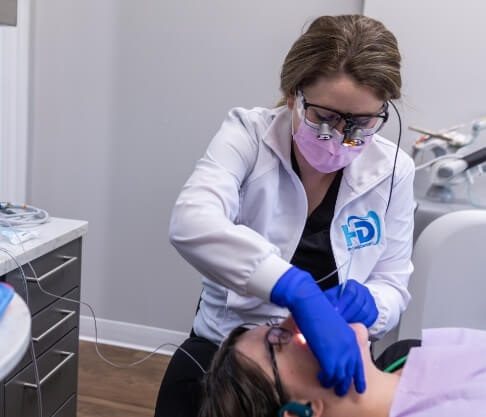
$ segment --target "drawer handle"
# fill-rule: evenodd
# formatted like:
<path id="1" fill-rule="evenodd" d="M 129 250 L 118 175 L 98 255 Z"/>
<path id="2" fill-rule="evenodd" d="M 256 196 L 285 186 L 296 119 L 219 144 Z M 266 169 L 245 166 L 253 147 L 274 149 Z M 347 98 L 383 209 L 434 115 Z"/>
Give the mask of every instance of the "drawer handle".
<path id="1" fill-rule="evenodd" d="M 65 358 L 43 378 L 39 381 L 39 386 L 36 384 L 27 383 L 23 383 L 24 388 L 34 389 L 38 389 L 38 387 L 40 387 L 46 382 L 62 367 L 75 355 L 75 353 L 63 351 L 55 351 L 55 353 L 57 353 L 63 356 L 67 356 Z"/>
<path id="2" fill-rule="evenodd" d="M 41 335 L 37 337 L 33 337 L 32 340 L 37 343 L 39 342 L 57 328 L 67 321 L 76 314 L 76 311 L 72 311 L 63 309 L 58 309 L 54 311 L 56 311 L 62 314 L 63 314 L 67 315 L 64 317 L 51 327 L 45 331 Z"/>
<path id="3" fill-rule="evenodd" d="M 31 277 L 26 277 L 26 280 L 30 282 L 41 282 L 53 274 L 61 270 L 71 264 L 77 261 L 79 259 L 75 256 L 68 256 L 62 255 L 64 256 L 59 256 L 59 258 L 64 260 L 65 262 L 49 271 L 40 277 L 39 278 Z"/>

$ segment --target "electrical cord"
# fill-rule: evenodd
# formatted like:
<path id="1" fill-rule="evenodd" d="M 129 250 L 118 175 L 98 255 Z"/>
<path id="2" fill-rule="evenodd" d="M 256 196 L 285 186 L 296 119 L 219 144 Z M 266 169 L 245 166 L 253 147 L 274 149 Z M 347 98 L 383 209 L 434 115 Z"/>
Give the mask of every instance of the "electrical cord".
<path id="1" fill-rule="evenodd" d="M 345 266 L 348 265 L 347 271 L 345 277 L 346 281 L 347 280 L 350 268 L 350 266 L 355 249 L 356 248 L 351 248 L 350 251 L 351 251 L 351 255 L 349 259 L 334 269 L 334 270 L 323 277 L 316 280 L 317 285 L 318 284 L 326 280 L 332 276 Z"/>
<path id="2" fill-rule="evenodd" d="M 30 344 L 30 352 L 34 370 L 34 376 L 36 383 L 38 414 L 39 417 L 42 417 L 42 395 L 40 387 L 40 379 L 33 341 L 33 337 L 31 333 Z M 0 251 L 5 253 L 13 260 L 20 272 L 22 279 L 22 283 L 24 288 L 25 296 L 25 300 L 28 307 L 29 304 L 29 297 L 27 285 L 27 280 L 24 271 L 22 267 L 15 257 L 9 251 L 4 248 L 0 247 Z"/>
<path id="3" fill-rule="evenodd" d="M 450 159 L 461 159 L 464 157 L 461 155 L 454 154 L 452 155 L 444 155 L 433 159 L 415 167 L 415 171 L 419 171 L 428 167 L 434 164 L 439 161 Z"/>
<path id="4" fill-rule="evenodd" d="M 397 115 L 399 123 L 399 130 L 397 144 L 397 148 L 395 153 L 393 166 L 390 185 L 390 189 L 389 196 L 387 204 L 386 211 L 387 213 L 391 200 L 392 194 L 394 181 L 394 177 L 398 155 L 399 152 L 402 133 L 402 123 L 400 114 L 395 104 L 390 99 L 390 102 L 392 105 Z"/>
<path id="5" fill-rule="evenodd" d="M 188 352 L 183 348 L 176 344 L 172 343 L 163 343 L 143 358 L 139 360 L 126 364 L 115 363 L 106 358 L 99 350 L 97 319 L 94 310 L 91 305 L 85 302 L 72 299 L 55 294 L 48 291 L 43 288 L 38 279 L 38 275 L 30 262 L 26 262 L 36 280 L 36 284 L 40 291 L 48 296 L 63 300 L 77 304 L 86 306 L 89 310 L 93 319 L 95 334 L 95 350 L 99 358 L 110 366 L 121 369 L 130 368 L 140 364 L 147 360 L 162 348 L 168 346 L 173 347 L 181 351 L 195 363 L 201 370 L 204 374 L 207 372 L 199 362 Z M 30 344 L 30 350 L 34 371 L 34 375 L 36 384 L 38 417 L 43 417 L 42 400 L 42 395 L 40 387 L 40 378 L 33 340 L 33 336 L 31 333 Z M 0 247 L 0 251 L 6 254 L 12 259 L 20 273 L 20 277 L 24 291 L 26 304 L 29 305 L 29 295 L 28 291 L 27 280 L 24 269 L 15 256 L 5 248 Z M 23 252 L 25 253 L 25 248 L 23 243 L 19 238 Z M 12 229 L 15 233 L 19 233 L 13 227 Z"/>
<path id="6" fill-rule="evenodd" d="M 126 364 L 118 364 L 107 359 L 99 350 L 97 320 L 95 312 L 91 305 L 85 302 L 72 299 L 54 294 L 44 289 L 38 280 L 38 277 L 31 263 L 27 262 L 37 282 L 36 283 L 39 289 L 45 294 L 58 299 L 67 301 L 86 306 L 89 310 L 93 319 L 95 334 L 95 349 L 99 357 L 106 363 L 117 368 L 129 368 L 142 363 L 151 357 L 161 348 L 168 346 L 174 347 L 182 351 L 196 363 L 203 372 L 206 372 L 195 358 L 177 344 L 171 343 L 162 343 L 155 349 L 142 359 Z"/>
<path id="7" fill-rule="evenodd" d="M 30 226 L 42 224 L 48 221 L 49 215 L 47 211 L 30 205 L 24 204 L 23 205 L 13 204 L 9 202 L 0 202 L 0 225 L 12 227 L 15 226 Z"/>

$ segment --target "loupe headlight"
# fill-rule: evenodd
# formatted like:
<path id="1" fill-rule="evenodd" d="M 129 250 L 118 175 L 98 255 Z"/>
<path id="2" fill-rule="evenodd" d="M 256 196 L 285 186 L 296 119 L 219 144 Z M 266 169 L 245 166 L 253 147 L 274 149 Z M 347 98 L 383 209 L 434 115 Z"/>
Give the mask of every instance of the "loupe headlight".
<path id="1" fill-rule="evenodd" d="M 360 146 L 364 144 L 364 135 L 363 130 L 352 123 L 347 123 L 344 129 L 344 137 L 342 141 L 342 145 L 348 147 Z M 333 138 L 332 130 L 328 123 L 320 123 L 317 135 L 317 139 L 322 140 L 329 140 Z"/>
<path id="2" fill-rule="evenodd" d="M 319 127 L 317 138 L 321 140 L 328 140 L 332 139 L 333 136 L 332 131 L 330 127 L 327 123 L 321 123 Z"/>
<path id="3" fill-rule="evenodd" d="M 355 127 L 351 129 L 351 135 L 346 134 L 344 138 L 343 137 L 343 141 L 342 145 L 345 146 L 350 147 L 359 146 L 364 144 L 364 136 L 363 131 L 361 128 Z"/>

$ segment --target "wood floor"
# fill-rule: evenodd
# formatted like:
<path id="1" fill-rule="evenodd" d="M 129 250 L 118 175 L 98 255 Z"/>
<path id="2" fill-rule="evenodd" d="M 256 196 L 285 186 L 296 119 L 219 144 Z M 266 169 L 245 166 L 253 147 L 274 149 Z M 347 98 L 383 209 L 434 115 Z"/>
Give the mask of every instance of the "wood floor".
<path id="1" fill-rule="evenodd" d="M 79 362 L 78 397 L 78 417 L 153 417 L 157 395 L 161 380 L 170 358 L 164 355 L 154 355 L 144 362 L 131 368 L 120 369 L 109 366 L 96 355 L 94 343 L 80 341 Z M 99 345 L 100 351 L 107 359 L 115 363 L 122 363 L 127 364 L 142 359 L 148 353 L 129 349 L 105 345 Z"/>

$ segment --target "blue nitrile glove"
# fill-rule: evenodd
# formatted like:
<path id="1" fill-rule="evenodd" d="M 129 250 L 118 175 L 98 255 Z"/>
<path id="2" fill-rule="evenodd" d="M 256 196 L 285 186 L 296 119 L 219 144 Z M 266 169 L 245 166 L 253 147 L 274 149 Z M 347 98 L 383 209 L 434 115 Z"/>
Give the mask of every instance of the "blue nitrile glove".
<path id="1" fill-rule="evenodd" d="M 366 386 L 361 355 L 354 332 L 330 303 L 311 275 L 307 272 L 293 266 L 287 272 L 282 275 L 273 288 L 270 299 L 273 303 L 289 309 L 296 323 L 322 368 L 318 376 L 322 385 L 327 388 L 335 387 L 336 394 L 342 396 L 346 394 L 354 377 L 354 383 L 357 393 L 365 392 Z"/>
<path id="2" fill-rule="evenodd" d="M 378 316 L 378 310 L 373 296 L 367 287 L 355 280 L 347 280 L 343 295 L 340 298 L 341 288 L 341 284 L 329 289 L 324 292 L 327 298 L 330 302 L 348 323 L 359 322 L 369 327 L 375 322 Z"/>
<path id="3" fill-rule="evenodd" d="M 12 287 L 9 285 L 2 282 L 0 282 L 0 318 L 5 310 L 12 299 L 14 295 L 14 291 Z"/>

